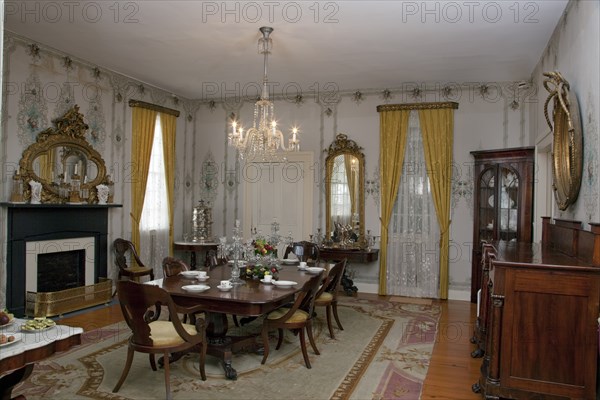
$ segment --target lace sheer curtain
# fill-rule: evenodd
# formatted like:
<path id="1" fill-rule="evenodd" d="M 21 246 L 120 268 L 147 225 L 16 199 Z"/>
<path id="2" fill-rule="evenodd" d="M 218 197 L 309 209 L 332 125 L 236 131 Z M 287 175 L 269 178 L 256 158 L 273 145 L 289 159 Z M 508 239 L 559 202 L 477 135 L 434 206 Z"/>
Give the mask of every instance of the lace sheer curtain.
<path id="1" fill-rule="evenodd" d="M 156 277 L 162 276 L 162 259 L 169 255 L 169 218 L 166 181 L 162 134 L 160 119 L 158 114 L 156 122 L 153 141 L 146 191 L 140 224 L 140 234 L 141 252 L 140 256 L 142 261 L 148 266 L 152 266 Z"/>
<path id="2" fill-rule="evenodd" d="M 422 139 L 419 121 L 418 111 L 411 111 L 409 119 L 408 134 L 404 162 L 397 199 L 394 207 L 389 229 L 387 265 L 387 294 L 413 297 L 438 298 L 439 272 L 439 229 L 425 162 Z"/>

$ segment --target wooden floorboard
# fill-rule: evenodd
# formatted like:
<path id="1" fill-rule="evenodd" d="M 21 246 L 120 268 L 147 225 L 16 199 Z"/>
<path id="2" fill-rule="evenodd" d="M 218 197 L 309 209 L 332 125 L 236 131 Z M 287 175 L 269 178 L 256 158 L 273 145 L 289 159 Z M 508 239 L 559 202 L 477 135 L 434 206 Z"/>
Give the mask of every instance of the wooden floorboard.
<path id="1" fill-rule="evenodd" d="M 463 301 L 450 301 L 436 301 L 441 307 L 441 313 L 437 337 L 427 375 L 423 387 L 421 399 L 458 399 L 462 400 L 481 399 L 480 395 L 474 394 L 471 390 L 471 385 L 478 380 L 481 359 L 471 359 L 470 354 L 474 347 L 470 342 L 476 313 L 474 304 Z M 87 312 L 82 312 L 60 319 L 61 324 L 81 327 L 87 331 L 104 327 L 123 320 L 119 304 L 112 304 L 107 306 L 96 308 Z M 360 298 L 385 299 L 386 297 L 370 294 L 361 294 Z"/>

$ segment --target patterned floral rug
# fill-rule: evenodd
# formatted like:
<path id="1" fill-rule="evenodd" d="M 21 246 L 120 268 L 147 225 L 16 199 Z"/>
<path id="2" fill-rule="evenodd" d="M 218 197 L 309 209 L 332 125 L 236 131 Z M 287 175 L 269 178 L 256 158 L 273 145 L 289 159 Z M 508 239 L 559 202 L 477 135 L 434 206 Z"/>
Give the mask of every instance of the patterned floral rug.
<path id="1" fill-rule="evenodd" d="M 330 339 L 324 318 L 324 310 L 319 309 L 315 330 L 317 346 L 322 354 L 317 357 L 308 346 L 312 369 L 307 369 L 304 364 L 297 337 L 287 331 L 281 350 L 275 350 L 276 337 L 270 339 L 271 351 L 265 366 L 260 364 L 262 356 L 252 353 L 234 355 L 233 366 L 238 372 L 238 381 L 226 380 L 217 359 L 208 356 L 206 365 L 208 380 L 202 381 L 199 377 L 197 356 L 191 354 L 171 365 L 171 390 L 174 399 L 377 399 L 419 399 L 434 344 L 440 311 L 437 305 L 415 304 L 347 298 L 343 298 L 339 312 L 344 331 L 335 330 L 336 338 Z M 147 355 L 137 352 L 127 379 L 118 393 L 111 392 L 124 367 L 129 330 L 125 324 L 117 324 L 109 327 L 87 332 L 82 345 L 38 364 L 30 378 L 13 392 L 13 396 L 23 394 L 29 399 L 43 398 L 62 399 L 161 399 L 165 397 L 164 371 L 151 371 Z M 260 331 L 261 318 L 237 331 L 230 329 L 231 334 L 246 334 Z"/>

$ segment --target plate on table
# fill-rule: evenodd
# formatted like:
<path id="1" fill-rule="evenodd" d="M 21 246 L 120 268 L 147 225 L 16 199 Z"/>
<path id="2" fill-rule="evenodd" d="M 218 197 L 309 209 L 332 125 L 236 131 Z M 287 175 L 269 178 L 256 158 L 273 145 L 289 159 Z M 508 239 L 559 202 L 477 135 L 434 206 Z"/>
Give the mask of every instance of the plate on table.
<path id="1" fill-rule="evenodd" d="M 186 285 L 182 286 L 182 289 L 189 292 L 202 292 L 207 290 L 210 289 L 210 286 L 202 284 L 198 285 Z"/>
<path id="2" fill-rule="evenodd" d="M 208 280 L 210 277 L 207 275 L 202 277 L 200 276 L 197 277 L 198 281 L 199 281 L 203 282 Z"/>
<path id="3" fill-rule="evenodd" d="M 280 288 L 290 288 L 298 283 L 294 281 L 277 280 L 279 281 L 272 281 L 273 285 Z"/>
<path id="4" fill-rule="evenodd" d="M 180 274 L 182 276 L 185 278 L 194 279 L 198 276 L 198 271 L 181 271 Z"/>
<path id="5" fill-rule="evenodd" d="M 307 269 L 306 267 L 306 272 L 310 273 L 308 274 L 312 274 L 316 275 L 320 273 L 325 270 L 324 268 L 320 267 L 308 267 Z"/>
<path id="6" fill-rule="evenodd" d="M 231 290 L 233 287 L 233 285 L 227 286 L 218 285 L 217 288 L 218 290 L 226 292 Z"/>
<path id="7" fill-rule="evenodd" d="M 21 325 L 21 331 L 29 333 L 32 332 L 40 332 L 48 330 L 53 328 L 57 325 L 53 320 L 43 317 L 39 317 L 32 320 L 25 321 L 25 324 Z"/>
<path id="8" fill-rule="evenodd" d="M 284 264 L 295 264 L 299 262 L 299 260 L 295 259 L 281 259 L 280 262 Z"/>
<path id="9" fill-rule="evenodd" d="M 0 325 L 0 329 L 4 328 L 5 327 L 9 326 L 13 324 L 15 320 L 14 318 L 13 318 L 9 320 L 9 322 L 3 325 Z"/>
<path id="10" fill-rule="evenodd" d="M 6 346 L 19 342 L 22 338 L 22 334 L 18 333 L 13 333 L 11 334 L 1 334 L 1 335 L 6 337 L 6 339 L 13 337 L 13 340 L 11 341 L 7 341 L 3 343 L 0 343 L 0 347 Z"/>
<path id="11" fill-rule="evenodd" d="M 275 280 L 267 281 L 264 279 L 260 279 L 260 283 L 261 282 L 265 284 L 272 284 L 276 281 L 273 281 Z"/>

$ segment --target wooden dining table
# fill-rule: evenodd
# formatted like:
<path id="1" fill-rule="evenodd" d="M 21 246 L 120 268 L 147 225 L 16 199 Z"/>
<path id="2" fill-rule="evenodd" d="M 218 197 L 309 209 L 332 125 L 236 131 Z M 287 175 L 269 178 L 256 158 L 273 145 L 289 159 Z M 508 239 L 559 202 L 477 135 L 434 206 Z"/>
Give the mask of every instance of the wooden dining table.
<path id="1" fill-rule="evenodd" d="M 281 264 L 281 269 L 278 273 L 278 279 L 298 282 L 290 288 L 281 288 L 271 284 L 266 284 L 256 279 L 248 278 L 244 279 L 242 284 L 234 285 L 230 291 L 221 291 L 217 288 L 222 280 L 227 280 L 231 278 L 231 265 L 225 265 L 219 266 L 209 271 L 207 280 L 200 282 L 196 279 L 191 279 L 180 275 L 169 277 L 151 282 L 160 286 L 168 292 L 178 306 L 200 310 L 205 312 L 206 329 L 208 345 L 207 354 L 222 358 L 226 379 L 237 380 L 237 372 L 232 365 L 232 355 L 241 350 L 259 351 L 263 350 L 256 340 L 256 335 L 250 336 L 234 336 L 228 335 L 228 314 L 247 317 L 257 317 L 268 313 L 280 307 L 293 302 L 296 294 L 309 279 L 323 279 L 333 264 L 322 263 L 317 266 L 325 268 L 324 273 L 315 275 L 299 270 L 298 264 Z M 202 292 L 191 292 L 181 289 L 184 285 L 206 284 L 211 288 Z M 173 361 L 178 358 L 174 356 Z"/>

